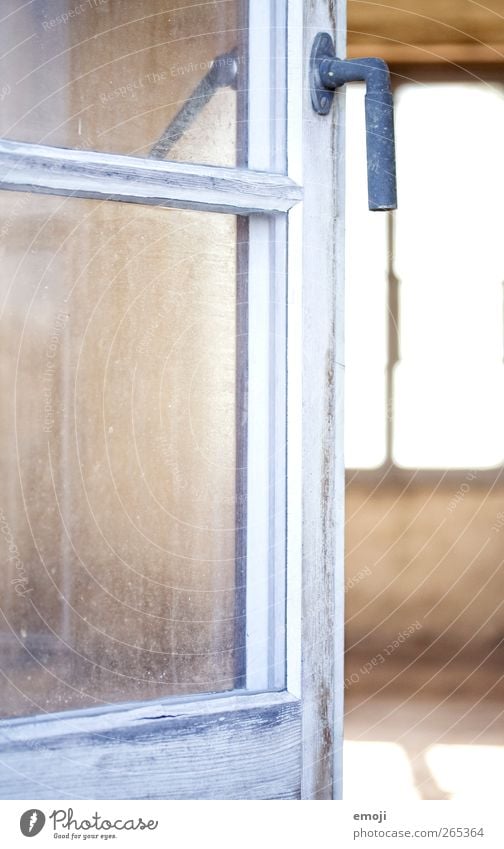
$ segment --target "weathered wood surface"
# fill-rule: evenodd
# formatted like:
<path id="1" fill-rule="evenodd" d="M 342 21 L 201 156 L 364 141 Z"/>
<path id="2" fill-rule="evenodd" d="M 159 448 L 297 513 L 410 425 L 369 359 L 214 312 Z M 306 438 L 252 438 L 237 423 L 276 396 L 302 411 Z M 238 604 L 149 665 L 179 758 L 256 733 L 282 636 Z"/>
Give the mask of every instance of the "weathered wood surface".
<path id="1" fill-rule="evenodd" d="M 145 159 L 128 156 L 57 148 L 2 139 L 0 143 L 0 188 L 11 190 L 159 205 L 169 207 L 201 209 L 229 213 L 248 214 L 258 212 L 274 213 L 285 212 L 302 198 L 302 189 L 286 176 L 265 172 Z"/>
<path id="2" fill-rule="evenodd" d="M 185 702 L 145 703 L 141 706 L 72 712 L 4 721 L 0 724 L 0 799 L 121 799 L 125 798 L 174 799 L 295 799 L 300 797 L 300 702 L 285 692 L 254 695 L 237 695 Z"/>
<path id="3" fill-rule="evenodd" d="M 305 187 L 303 237 L 303 460 L 303 571 L 302 682 L 303 706 L 303 799 L 341 798 L 341 752 L 343 728 L 343 532 L 344 468 L 342 447 L 344 364 L 343 350 L 344 282 L 344 92 L 336 93 L 330 115 L 320 117 L 312 108 L 309 87 L 309 59 L 314 38 L 320 30 L 329 32 L 335 40 L 338 55 L 344 55 L 346 25 L 344 0 L 311 0 L 304 4 L 304 86 L 303 155 Z"/>

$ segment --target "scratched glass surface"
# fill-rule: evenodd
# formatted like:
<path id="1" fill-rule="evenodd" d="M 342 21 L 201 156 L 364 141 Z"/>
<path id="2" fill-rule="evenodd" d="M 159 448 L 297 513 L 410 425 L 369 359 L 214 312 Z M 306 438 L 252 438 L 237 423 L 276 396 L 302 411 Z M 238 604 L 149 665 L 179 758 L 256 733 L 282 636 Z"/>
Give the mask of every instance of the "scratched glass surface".
<path id="1" fill-rule="evenodd" d="M 2 486 L 0 503 L 1 617 L 0 626 L 1 714 L 5 716 L 234 688 L 239 662 L 241 624 L 237 592 L 237 510 L 240 475 L 237 466 L 238 359 L 237 354 L 238 220 L 234 216 L 0 192 L 1 311 L 0 324 L 0 471 Z"/>
<path id="2" fill-rule="evenodd" d="M 205 3 L 188 0 L 149 0 L 148 4 L 130 0 L 38 0 L 28 3 L 18 0 L 3 0 L 0 10 L 0 137 L 65 147 L 232 166 L 246 160 L 242 144 L 245 108 L 246 30 L 244 26 L 243 0 L 221 0 Z"/>

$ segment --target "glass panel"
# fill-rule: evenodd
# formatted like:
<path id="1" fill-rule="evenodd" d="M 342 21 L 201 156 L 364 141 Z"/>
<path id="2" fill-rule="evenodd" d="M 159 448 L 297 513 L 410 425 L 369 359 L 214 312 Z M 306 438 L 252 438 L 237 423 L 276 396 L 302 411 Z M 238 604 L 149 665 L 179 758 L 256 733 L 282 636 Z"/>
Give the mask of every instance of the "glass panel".
<path id="1" fill-rule="evenodd" d="M 503 88 L 482 82 L 401 86 L 397 114 L 398 181 L 402 192 L 396 219 L 396 268 L 400 281 L 400 361 L 395 374 L 395 413 L 394 458 L 401 465 L 419 467 L 486 467 L 500 464 L 504 459 L 504 427 L 502 289 L 504 274 L 501 229 L 504 182 L 501 141 L 504 134 Z"/>
<path id="2" fill-rule="evenodd" d="M 0 553 L 3 580 L 0 658 L 4 679 L 0 708 L 4 716 L 203 691 L 221 691 L 234 687 L 243 669 L 243 614 L 240 531 L 234 518 L 244 508 L 236 420 L 244 420 L 237 360 L 241 274 L 237 266 L 237 226 L 243 234 L 245 223 L 234 216 L 0 192 L 0 227 L 2 274 L 0 334 L 0 463 L 2 486 L 0 509 Z"/>
<path id="3" fill-rule="evenodd" d="M 244 82 L 246 69 L 245 18 L 242 0 L 196 3 L 191 0 L 152 0 L 147 4 L 126 0 L 41 0 L 31 3 L 3 0 L 0 33 L 0 136 L 14 139 L 60 146 L 147 156 L 168 127 L 172 128 L 159 156 L 171 159 L 230 165 L 246 161 L 241 139 L 244 129 Z M 183 116 L 173 123 L 184 104 L 188 104 Z"/>

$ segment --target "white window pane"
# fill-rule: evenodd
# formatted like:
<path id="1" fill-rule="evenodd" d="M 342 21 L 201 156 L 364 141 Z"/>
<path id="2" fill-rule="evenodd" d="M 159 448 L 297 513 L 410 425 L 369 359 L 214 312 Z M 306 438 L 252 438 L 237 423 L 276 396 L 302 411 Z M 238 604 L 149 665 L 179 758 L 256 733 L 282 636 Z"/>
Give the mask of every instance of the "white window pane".
<path id="1" fill-rule="evenodd" d="M 421 363 L 417 365 L 401 364 L 395 369 L 394 386 L 396 399 L 395 418 L 394 458 L 399 465 L 406 466 L 441 468 L 459 467 L 480 468 L 495 466 L 503 461 L 504 386 L 502 369 L 498 366 L 486 367 L 484 377 L 477 365 L 459 362 L 456 369 L 450 361 L 443 367 L 434 368 Z"/>
<path id="2" fill-rule="evenodd" d="M 502 198 L 504 187 L 504 173 L 502 167 L 502 141 L 504 130 L 504 102 L 501 90 L 484 83 L 454 83 L 450 84 L 410 85 L 401 87 L 396 102 L 397 167 L 400 192 L 396 223 L 397 238 L 395 262 L 396 272 L 405 280 L 413 269 L 448 272 L 452 277 L 461 270 L 475 272 L 482 279 L 490 275 L 501 279 L 504 265 L 502 250 Z"/>
<path id="3" fill-rule="evenodd" d="M 367 186 L 363 86 L 350 86 L 347 91 L 347 113 L 346 122 L 347 136 L 346 279 L 346 336 L 345 457 L 347 467 L 375 467 L 384 463 L 386 447 L 386 232 L 387 215 L 369 213 L 367 206 Z"/>
<path id="4" fill-rule="evenodd" d="M 485 83 L 409 85 L 401 88 L 396 110 L 398 173 L 400 204 L 396 217 L 395 268 L 400 279 L 400 358 L 394 381 L 395 396 L 394 460 L 402 466 L 419 467 L 493 466 L 504 460 L 504 419 L 502 349 L 502 281 L 504 277 L 501 200 L 504 192 L 504 174 L 501 163 L 504 132 L 504 104 L 501 90 Z"/>

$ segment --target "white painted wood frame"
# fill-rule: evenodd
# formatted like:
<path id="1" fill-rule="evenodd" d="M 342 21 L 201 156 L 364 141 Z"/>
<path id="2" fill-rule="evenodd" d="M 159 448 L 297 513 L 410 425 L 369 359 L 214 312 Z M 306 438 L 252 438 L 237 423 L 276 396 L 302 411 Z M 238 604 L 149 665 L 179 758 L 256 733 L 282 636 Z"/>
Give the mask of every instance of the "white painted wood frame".
<path id="1" fill-rule="evenodd" d="M 288 176 L 303 185 L 303 202 L 289 212 L 288 311 L 288 502 L 287 685 L 289 692 L 300 695 L 302 710 L 302 772 L 301 799 L 342 799 L 344 612 L 344 470 L 343 447 L 344 330 L 344 90 L 336 93 L 331 113 L 323 118 L 312 110 L 309 86 L 309 61 L 313 40 L 319 31 L 332 33 L 338 57 L 346 56 L 346 0 L 307 0 L 303 3 L 289 3 L 288 94 Z"/>
<path id="2" fill-rule="evenodd" d="M 236 169 L 139 158 L 122 155 L 51 147 L 2 139 L 0 143 L 0 181 L 2 189 L 147 204 L 241 214 L 285 212 L 302 198 L 302 190 L 284 175 L 241 169 Z"/>

